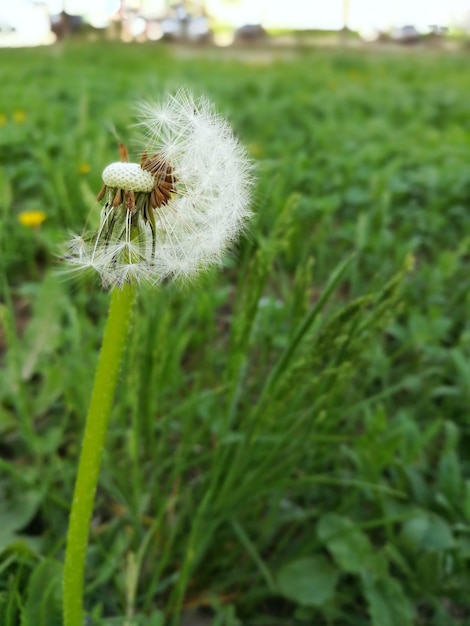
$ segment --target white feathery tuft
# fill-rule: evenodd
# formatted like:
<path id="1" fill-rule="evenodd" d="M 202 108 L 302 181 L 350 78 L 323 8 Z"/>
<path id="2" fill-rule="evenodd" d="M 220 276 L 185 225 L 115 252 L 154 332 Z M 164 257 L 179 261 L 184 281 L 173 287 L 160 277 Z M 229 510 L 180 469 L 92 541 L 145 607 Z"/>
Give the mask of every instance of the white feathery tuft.
<path id="1" fill-rule="evenodd" d="M 121 286 L 126 282 L 158 284 L 167 279 L 186 280 L 211 264 L 220 263 L 227 249 L 245 228 L 251 213 L 249 206 L 253 181 L 251 161 L 226 122 L 215 110 L 214 106 L 205 98 L 196 99 L 187 91 L 181 90 L 158 105 L 144 104 L 140 106 L 140 125 L 143 130 L 144 155 L 157 155 L 164 168 L 152 173 L 144 158 L 141 165 L 134 163 L 114 163 L 106 167 L 103 173 L 106 203 L 101 216 L 101 223 L 97 233 L 86 240 L 76 236 L 70 243 L 66 258 L 73 269 L 92 268 L 98 272 L 104 286 Z M 162 170 L 173 187 L 163 200 L 155 201 L 152 191 L 162 178 Z"/>

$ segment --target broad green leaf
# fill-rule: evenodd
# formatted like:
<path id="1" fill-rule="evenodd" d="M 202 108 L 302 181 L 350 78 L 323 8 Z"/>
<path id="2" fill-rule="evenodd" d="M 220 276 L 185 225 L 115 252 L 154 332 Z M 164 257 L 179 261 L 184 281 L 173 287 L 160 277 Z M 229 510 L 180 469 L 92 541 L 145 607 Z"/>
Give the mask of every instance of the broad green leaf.
<path id="1" fill-rule="evenodd" d="M 409 601 L 405 595 L 399 582 L 389 576 L 377 578 L 366 576 L 362 577 L 364 594 L 368 604 L 371 617 L 372 626 L 413 626 L 413 612 Z"/>
<path id="2" fill-rule="evenodd" d="M 42 494 L 38 491 L 29 490 L 10 498 L 4 498 L 0 492 L 0 505 L 4 511 L 1 516 L 0 535 L 0 550 L 4 549 L 14 540 L 16 532 L 22 530 L 34 516 L 38 508 L 42 498 Z"/>
<path id="3" fill-rule="evenodd" d="M 49 559 L 41 563 L 32 574 L 28 586 L 26 596 L 26 600 L 22 614 L 22 621 L 21 626 L 62 626 L 62 564 L 55 560 Z"/>
<path id="4" fill-rule="evenodd" d="M 362 571 L 372 554 L 372 547 L 368 538 L 353 521 L 348 518 L 332 513 L 328 513 L 320 518 L 317 527 L 318 536 L 332 554 L 337 564 L 345 571 L 351 573 L 358 573 Z"/>
<path id="5" fill-rule="evenodd" d="M 413 552 L 426 551 L 437 551 L 451 549 L 455 544 L 455 540 L 449 525 L 444 519 L 433 513 L 425 511 L 414 516 L 405 522 L 402 528 L 401 537 L 406 547 Z"/>
<path id="6" fill-rule="evenodd" d="M 277 574 L 277 584 L 280 594 L 286 598 L 304 606 L 322 606 L 332 598 L 339 576 L 339 571 L 324 556 L 302 557 L 283 566 Z"/>

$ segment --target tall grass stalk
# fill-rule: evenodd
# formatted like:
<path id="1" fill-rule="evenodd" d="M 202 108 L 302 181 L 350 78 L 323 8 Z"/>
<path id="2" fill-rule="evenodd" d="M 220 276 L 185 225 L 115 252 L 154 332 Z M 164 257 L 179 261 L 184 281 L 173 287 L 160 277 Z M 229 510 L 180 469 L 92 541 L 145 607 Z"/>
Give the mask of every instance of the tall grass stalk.
<path id="1" fill-rule="evenodd" d="M 132 306 L 135 294 L 135 285 L 126 283 L 122 288 L 113 290 L 109 312 L 95 378 L 84 434 L 68 529 L 64 573 L 64 626 L 83 626 L 83 596 L 85 564 L 90 524 L 99 472 L 110 415 L 121 362 L 127 336 Z"/>

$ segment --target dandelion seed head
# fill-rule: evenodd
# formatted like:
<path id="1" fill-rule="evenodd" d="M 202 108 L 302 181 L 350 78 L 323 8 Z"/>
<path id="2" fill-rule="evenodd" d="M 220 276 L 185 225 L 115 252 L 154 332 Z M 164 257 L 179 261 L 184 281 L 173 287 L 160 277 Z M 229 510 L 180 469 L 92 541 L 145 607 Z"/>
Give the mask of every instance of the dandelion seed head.
<path id="1" fill-rule="evenodd" d="M 102 179 L 106 186 L 113 188 L 129 190 L 136 192 L 150 192 L 155 185 L 155 181 L 152 175 L 148 172 L 142 169 L 139 164 L 135 163 L 116 162 L 107 166 L 102 173 Z"/>
<path id="2" fill-rule="evenodd" d="M 209 265 L 220 263 L 227 249 L 245 228 L 251 213 L 249 206 L 253 181 L 251 161 L 226 122 L 207 99 L 194 97 L 183 89 L 157 105 L 145 103 L 139 107 L 142 150 L 140 163 L 117 162 L 109 165 L 103 171 L 104 186 L 97 198 L 104 201 L 99 229 L 88 239 L 74 238 L 69 244 L 66 258 L 74 269 L 91 267 L 97 271 L 105 287 L 120 286 L 127 282 L 159 284 L 167 280 L 186 281 Z"/>

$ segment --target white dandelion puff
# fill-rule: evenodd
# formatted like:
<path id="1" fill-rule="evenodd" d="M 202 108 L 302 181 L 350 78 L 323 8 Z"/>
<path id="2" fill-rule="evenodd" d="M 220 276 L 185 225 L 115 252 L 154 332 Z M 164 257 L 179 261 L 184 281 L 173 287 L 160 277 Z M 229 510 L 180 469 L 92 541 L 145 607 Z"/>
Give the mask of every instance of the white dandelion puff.
<path id="1" fill-rule="evenodd" d="M 120 147 L 121 161 L 108 165 L 103 172 L 104 185 L 97 198 L 105 202 L 98 231 L 88 236 L 76 236 L 69 243 L 65 257 L 72 270 L 93 269 L 98 273 L 104 287 L 121 286 L 126 282 L 158 284 L 167 279 L 186 280 L 210 264 L 220 263 L 224 254 L 244 229 L 251 212 L 249 208 L 252 183 L 252 165 L 245 151 L 233 134 L 228 124 L 205 98 L 195 99 L 189 92 L 180 91 L 160 105 L 143 104 L 140 108 L 144 147 L 140 163 L 129 163 L 126 148 Z"/>

